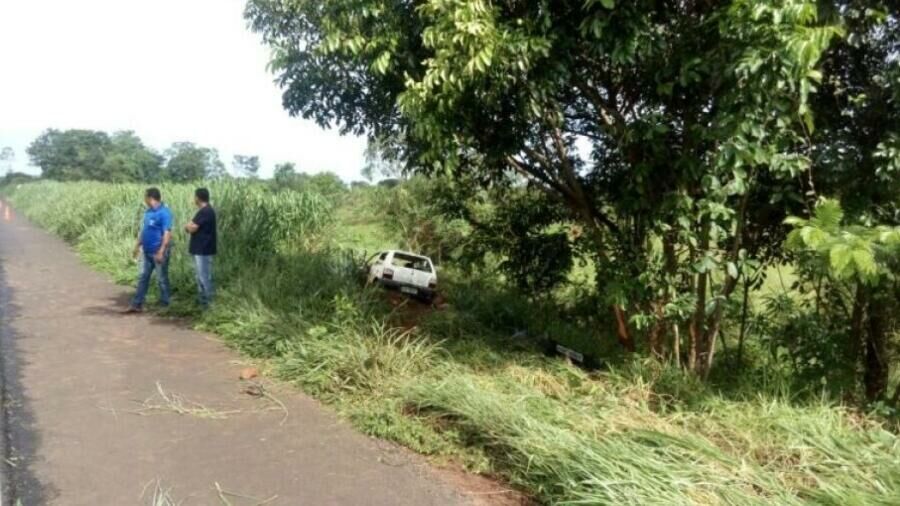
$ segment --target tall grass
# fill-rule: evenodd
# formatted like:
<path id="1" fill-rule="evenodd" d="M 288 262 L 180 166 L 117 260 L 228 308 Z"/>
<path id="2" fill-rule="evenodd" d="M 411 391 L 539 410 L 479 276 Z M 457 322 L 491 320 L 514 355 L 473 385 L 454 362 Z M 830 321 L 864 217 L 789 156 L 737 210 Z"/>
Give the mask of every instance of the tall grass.
<path id="1" fill-rule="evenodd" d="M 22 185 L 10 195 L 11 202 L 36 223 L 76 245 L 77 249 L 89 263 L 124 283 L 133 281 L 138 267 L 130 258 L 142 219 L 144 186 L 133 184 L 108 184 L 93 182 L 62 183 L 41 182 Z M 224 180 L 208 183 L 219 222 L 219 240 L 226 245 L 216 259 L 215 274 L 225 287 L 253 267 L 268 264 L 274 256 L 304 251 L 314 245 L 321 233 L 332 221 L 333 203 L 318 194 L 293 192 L 270 193 L 263 185 Z M 192 269 L 185 245 L 188 239 L 181 226 L 192 218 L 196 210 L 193 205 L 194 185 L 165 185 L 162 189 L 164 203 L 171 208 L 175 221 L 173 257 L 169 268 L 175 292 L 192 293 Z"/>
<path id="2" fill-rule="evenodd" d="M 446 293 L 451 307 L 411 322 L 402 310 L 392 310 L 378 292 L 362 289 L 357 279 L 358 258 L 333 239 L 348 240 L 335 216 L 352 219 L 353 229 L 368 232 L 379 227 L 350 208 L 334 209 L 335 201 L 310 192 L 270 191 L 260 184 L 224 180 L 210 184 L 220 223 L 221 252 L 214 265 L 220 295 L 211 312 L 194 313 L 192 274 L 180 233 L 172 266 L 172 279 L 181 312 L 194 315 L 198 325 L 217 333 L 242 353 L 268 360 L 272 372 L 335 406 L 360 429 L 404 444 L 423 453 L 462 460 L 469 468 L 499 476 L 551 504 L 900 504 L 900 438 L 875 421 L 825 401 L 794 401 L 788 391 L 726 397 L 687 375 L 654 362 L 630 361 L 609 372 L 588 374 L 562 361 L 539 356 L 532 342 L 515 331 L 537 326 L 578 339 L 578 329 L 502 289 L 502 283 L 468 281 L 461 267 Z M 137 268 L 128 259 L 139 224 L 143 186 L 39 182 L 6 191 L 13 204 L 35 222 L 74 243 L 84 260 L 123 283 L 133 283 Z M 161 189 L 179 224 L 190 218 L 192 185 L 167 185 Z M 348 241 L 357 245 L 384 242 L 387 233 Z"/>
<path id="3" fill-rule="evenodd" d="M 492 452 L 513 482 L 536 490 L 549 502 L 561 504 L 832 504 L 899 504 L 900 494 L 897 481 L 900 476 L 900 446 L 895 435 L 874 424 L 870 425 L 839 409 L 822 405 L 797 407 L 780 400 L 757 400 L 745 402 L 712 401 L 703 411 L 675 411 L 663 416 L 652 409 L 653 391 L 645 385 L 615 379 L 594 390 L 571 395 L 572 385 L 522 369 L 491 377 L 449 370 L 442 379 L 410 385 L 405 394 L 423 416 L 460 427 Z M 581 378 L 581 387 L 598 385 Z"/>

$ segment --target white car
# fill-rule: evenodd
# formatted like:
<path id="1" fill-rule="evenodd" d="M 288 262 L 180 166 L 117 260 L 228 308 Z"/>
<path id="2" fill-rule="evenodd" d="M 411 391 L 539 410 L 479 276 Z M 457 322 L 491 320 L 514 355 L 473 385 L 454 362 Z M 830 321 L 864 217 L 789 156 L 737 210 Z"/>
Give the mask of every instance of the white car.
<path id="1" fill-rule="evenodd" d="M 434 297 L 437 287 L 437 276 L 433 263 L 430 258 L 412 253 L 395 250 L 389 250 L 377 254 L 370 259 L 371 265 L 368 272 L 368 282 L 379 284 L 386 287 L 399 289 L 403 293 L 421 298 L 429 301 Z"/>

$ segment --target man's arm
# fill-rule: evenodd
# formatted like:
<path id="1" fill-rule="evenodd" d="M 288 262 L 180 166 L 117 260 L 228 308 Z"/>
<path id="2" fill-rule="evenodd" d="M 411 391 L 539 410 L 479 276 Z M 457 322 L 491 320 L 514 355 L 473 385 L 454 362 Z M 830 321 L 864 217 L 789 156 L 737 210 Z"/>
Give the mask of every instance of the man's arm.
<path id="1" fill-rule="evenodd" d="M 163 236 L 162 244 L 158 250 L 155 255 L 155 259 L 157 263 L 162 263 L 164 256 L 165 252 L 169 245 L 171 238 L 171 230 L 166 230 Z"/>
<path id="2" fill-rule="evenodd" d="M 133 250 L 133 258 L 137 258 L 139 256 L 142 243 L 141 236 L 142 238 L 142 229 L 139 229 L 138 231 L 136 243 Z"/>
<path id="3" fill-rule="evenodd" d="M 162 243 L 155 255 L 155 259 L 157 263 L 162 263 L 164 256 L 171 240 L 172 216 L 167 213 L 163 217 L 164 221 L 163 225 L 164 231 Z"/>
<path id="4" fill-rule="evenodd" d="M 196 213 L 193 219 L 184 226 L 185 231 L 190 234 L 193 234 L 197 232 L 202 224 L 206 222 L 208 218 L 207 217 L 205 212 L 202 209 Z"/>

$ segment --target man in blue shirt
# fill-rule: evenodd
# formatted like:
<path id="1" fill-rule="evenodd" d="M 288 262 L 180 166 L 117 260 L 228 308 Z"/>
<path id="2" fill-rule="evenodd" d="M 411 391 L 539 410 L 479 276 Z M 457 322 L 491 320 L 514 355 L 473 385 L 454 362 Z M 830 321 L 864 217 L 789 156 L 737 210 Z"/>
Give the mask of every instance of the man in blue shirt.
<path id="1" fill-rule="evenodd" d="M 159 266 L 158 279 L 160 293 L 159 302 L 164 307 L 168 307 L 170 300 L 170 294 L 168 274 L 173 217 L 169 208 L 162 203 L 160 190 L 156 188 L 148 188 L 145 193 L 145 202 L 147 209 L 144 214 L 143 223 L 134 251 L 134 257 L 141 255 L 142 265 L 136 293 L 127 312 L 132 313 L 137 313 L 142 311 L 151 276 L 156 266 Z"/>

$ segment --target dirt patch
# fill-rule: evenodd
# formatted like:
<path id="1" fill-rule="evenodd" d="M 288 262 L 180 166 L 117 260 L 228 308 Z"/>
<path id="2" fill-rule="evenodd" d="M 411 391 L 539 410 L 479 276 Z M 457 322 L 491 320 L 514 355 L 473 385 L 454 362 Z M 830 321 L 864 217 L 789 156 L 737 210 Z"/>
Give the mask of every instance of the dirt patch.
<path id="1" fill-rule="evenodd" d="M 487 476 L 470 473 L 459 467 L 451 466 L 438 468 L 434 471 L 440 478 L 462 494 L 476 506 L 537 506 L 539 503 L 524 493 L 514 489 L 507 484 Z"/>
<path id="2" fill-rule="evenodd" d="M 430 304 L 405 295 L 393 290 L 385 290 L 385 298 L 391 306 L 394 319 L 397 325 L 405 330 L 410 331 L 415 329 L 426 315 L 434 311 L 439 311 L 447 307 L 442 297 L 438 294 Z"/>

